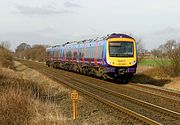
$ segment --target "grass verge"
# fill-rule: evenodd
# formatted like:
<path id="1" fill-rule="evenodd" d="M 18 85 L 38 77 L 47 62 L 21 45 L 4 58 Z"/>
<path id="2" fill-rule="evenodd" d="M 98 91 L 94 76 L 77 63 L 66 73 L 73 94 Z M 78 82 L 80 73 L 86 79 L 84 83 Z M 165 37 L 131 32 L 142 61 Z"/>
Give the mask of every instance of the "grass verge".
<path id="1" fill-rule="evenodd" d="M 67 91 L 61 90 L 62 91 L 57 91 L 57 89 L 48 89 L 51 87 L 47 85 L 40 84 L 34 81 L 28 80 L 22 76 L 25 74 L 15 72 L 12 70 L 4 68 L 1 68 L 0 71 L 0 125 L 40 125 L 49 124 L 47 125 L 56 124 L 60 125 L 67 124 L 71 124 L 72 121 L 68 119 L 67 118 L 62 112 L 60 107 L 59 102 L 63 100 L 63 98 L 67 97 L 68 95 Z"/>

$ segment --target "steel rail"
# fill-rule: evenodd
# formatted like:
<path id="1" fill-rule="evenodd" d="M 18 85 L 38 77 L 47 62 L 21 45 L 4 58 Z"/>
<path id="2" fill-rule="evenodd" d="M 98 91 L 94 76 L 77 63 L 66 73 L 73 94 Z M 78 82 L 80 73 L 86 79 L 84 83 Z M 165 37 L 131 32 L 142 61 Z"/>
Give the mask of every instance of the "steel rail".
<path id="1" fill-rule="evenodd" d="M 128 83 L 132 85 L 132 87 L 130 86 L 126 86 L 126 88 L 135 90 L 141 92 L 146 93 L 150 95 L 156 96 L 162 98 L 174 101 L 180 103 L 180 99 L 176 97 L 172 97 L 165 95 L 154 93 L 153 93 L 149 91 L 145 91 L 141 89 L 139 89 L 133 86 L 137 86 L 134 84 L 133 85 L 130 83 Z M 153 89 L 153 91 L 160 91 L 157 89 Z M 150 87 L 145 88 L 147 89 L 151 89 L 152 91 L 152 88 Z M 163 94 L 165 90 L 166 91 L 165 89 L 163 92 Z"/>
<path id="2" fill-rule="evenodd" d="M 177 119 L 179 119 L 180 117 L 180 113 L 164 108 L 150 103 L 134 98 L 127 95 L 116 92 L 109 89 L 107 89 L 103 87 L 101 87 L 95 84 L 93 84 L 89 82 L 82 80 L 70 77 L 71 76 L 67 75 L 64 74 L 65 77 L 70 79 L 74 81 L 80 82 L 84 84 L 91 85 L 93 88 L 98 89 L 101 91 L 104 91 L 112 95 L 127 99 L 128 100 L 138 103 L 142 105 L 146 105 L 145 106 L 157 111 L 157 110 L 161 110 L 158 112 L 164 112 L 164 114 L 168 114 Z M 56 74 L 56 72 L 52 70 L 50 71 L 53 72 Z"/>
<path id="3" fill-rule="evenodd" d="M 180 92 L 173 91 L 168 89 L 164 89 L 151 86 L 149 86 L 141 84 L 137 83 L 139 84 L 133 83 L 129 83 L 130 85 L 135 86 L 136 86 L 147 89 L 155 90 L 166 94 L 180 98 Z"/>
<path id="4" fill-rule="evenodd" d="M 101 87 L 91 83 L 82 81 L 80 80 L 75 79 L 67 75 L 66 76 L 65 74 L 66 78 L 70 78 L 72 80 L 83 83 L 84 85 L 84 83 L 92 86 L 96 89 L 100 89 L 99 90 L 107 92 L 113 95 L 118 96 L 122 98 L 124 98 L 132 102 L 139 103 L 139 105 L 144 105 L 145 107 L 149 107 L 149 108 L 159 112 L 164 112 L 162 113 L 167 114 L 174 118 L 179 119 L 180 115 L 180 113 L 175 112 L 159 106 L 154 105 L 150 103 L 143 101 L 140 100 L 126 95 L 118 93 L 114 91 L 104 88 Z M 55 71 L 52 72 L 56 73 Z M 159 110 L 161 111 L 158 111 Z"/>
<path id="5" fill-rule="evenodd" d="M 135 87 L 133 87 L 137 85 L 131 83 L 130 82 L 131 86 L 123 86 L 126 87 L 128 89 L 132 89 L 143 93 L 147 93 L 149 95 L 155 96 L 166 99 L 166 100 L 170 100 L 174 101 L 178 103 L 180 103 L 180 99 L 176 98 L 168 97 L 170 96 L 158 94 L 147 91 L 144 91 L 139 89 Z M 146 89 L 152 89 L 151 87 L 146 87 Z M 153 89 L 154 90 L 152 91 L 157 91 L 160 89 Z M 72 75 L 77 77 L 77 74 L 72 74 Z M 85 79 L 83 81 L 89 82 Z M 80 76 L 83 77 L 88 77 L 86 76 L 82 75 L 84 76 Z M 106 82 L 108 81 L 103 81 Z M 78 77 L 80 77 L 79 75 Z M 97 80 L 99 80 L 98 78 Z M 166 91 L 165 89 L 164 91 Z"/>
<path id="6" fill-rule="evenodd" d="M 80 88 L 74 85 L 66 80 L 63 80 L 53 75 L 48 73 L 49 72 L 43 71 L 46 75 L 51 76 L 51 78 L 55 78 L 55 79 L 64 83 L 67 85 L 71 88 L 75 89 L 87 95 L 92 97 L 93 98 L 94 98 L 99 101 L 119 110 L 135 118 L 147 124 L 152 125 L 159 125 L 161 124 L 151 119 L 140 114 L 133 111 L 131 111 L 131 110 L 119 105 L 104 98 L 100 96 L 94 94 L 86 90 Z"/>

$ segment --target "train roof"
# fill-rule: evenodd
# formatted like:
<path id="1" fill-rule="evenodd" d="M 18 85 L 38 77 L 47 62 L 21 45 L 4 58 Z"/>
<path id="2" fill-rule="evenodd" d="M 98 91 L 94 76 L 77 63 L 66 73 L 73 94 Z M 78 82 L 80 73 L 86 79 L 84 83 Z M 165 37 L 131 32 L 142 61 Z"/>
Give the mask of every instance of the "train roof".
<path id="1" fill-rule="evenodd" d="M 48 50 L 53 48 L 57 48 L 66 46 L 75 44 L 79 43 L 77 44 L 85 43 L 89 43 L 99 41 L 99 42 L 102 41 L 112 38 L 129 38 L 134 39 L 134 38 L 126 34 L 119 34 L 113 33 L 113 34 L 101 37 L 97 37 L 96 39 L 92 39 L 77 41 L 73 41 L 71 42 L 69 41 L 61 45 L 57 45 L 49 47 L 46 49 Z"/>
<path id="2" fill-rule="evenodd" d="M 56 46 L 51 46 L 46 48 L 46 50 L 50 50 L 54 48 L 59 48 L 63 45 L 54 45 Z"/>
<path id="3" fill-rule="evenodd" d="M 114 38 L 129 38 L 134 39 L 134 38 L 126 34 L 118 34 L 114 33 L 110 35 L 107 39 Z"/>

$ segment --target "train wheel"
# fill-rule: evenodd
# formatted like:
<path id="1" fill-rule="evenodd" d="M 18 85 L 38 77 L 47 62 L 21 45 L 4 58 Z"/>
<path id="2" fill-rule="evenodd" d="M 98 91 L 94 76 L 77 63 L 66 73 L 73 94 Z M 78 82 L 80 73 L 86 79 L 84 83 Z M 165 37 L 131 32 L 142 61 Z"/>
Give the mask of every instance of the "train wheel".
<path id="1" fill-rule="evenodd" d="M 85 67 L 81 70 L 84 70 L 82 71 L 85 76 L 87 73 L 87 71 Z"/>
<path id="2" fill-rule="evenodd" d="M 99 68 L 98 76 L 104 79 L 107 79 L 107 77 L 105 73 L 106 73 L 104 68 Z"/>
<path id="3" fill-rule="evenodd" d="M 108 76 L 105 72 L 103 75 L 103 79 L 106 80 L 108 79 Z"/>

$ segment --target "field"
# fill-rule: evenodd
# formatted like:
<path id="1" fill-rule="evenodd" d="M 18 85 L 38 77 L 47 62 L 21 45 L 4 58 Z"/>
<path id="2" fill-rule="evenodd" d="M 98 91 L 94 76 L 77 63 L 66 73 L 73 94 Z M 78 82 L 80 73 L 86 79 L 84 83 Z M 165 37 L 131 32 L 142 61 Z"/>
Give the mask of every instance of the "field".
<path id="1" fill-rule="evenodd" d="M 164 67 L 160 66 L 163 64 L 167 66 L 169 66 L 166 64 L 169 64 L 168 60 L 161 62 L 163 60 L 145 59 L 138 63 L 138 65 L 137 72 L 135 78 L 131 81 L 144 84 L 149 84 L 164 87 L 166 88 L 180 91 L 180 77 L 172 77 L 168 75 L 166 71 L 164 71 Z"/>
<path id="2" fill-rule="evenodd" d="M 167 64 L 169 64 L 168 60 L 154 59 L 143 59 L 137 63 L 139 64 L 137 65 L 144 66 L 148 66 L 157 67 L 161 64 L 169 65 Z"/>

